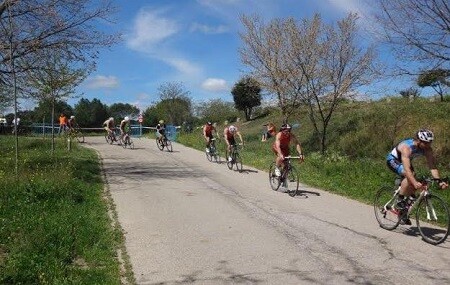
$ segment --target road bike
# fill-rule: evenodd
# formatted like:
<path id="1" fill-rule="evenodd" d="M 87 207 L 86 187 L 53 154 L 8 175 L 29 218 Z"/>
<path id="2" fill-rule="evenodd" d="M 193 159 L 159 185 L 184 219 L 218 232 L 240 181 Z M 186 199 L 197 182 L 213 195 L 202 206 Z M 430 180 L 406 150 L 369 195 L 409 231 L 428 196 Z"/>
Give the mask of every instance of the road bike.
<path id="1" fill-rule="evenodd" d="M 134 143 L 129 133 L 126 133 L 122 136 L 121 141 L 122 147 L 126 149 L 127 147 L 131 149 L 134 149 Z"/>
<path id="2" fill-rule="evenodd" d="M 110 132 L 107 132 L 105 135 L 105 139 L 107 143 L 112 144 L 115 142 L 120 142 L 117 139 L 117 137 L 120 135 L 116 133 L 117 131 L 118 130 L 114 129 Z"/>
<path id="3" fill-rule="evenodd" d="M 435 245 L 444 242 L 449 234 L 450 222 L 450 214 L 447 203 L 440 197 L 431 192 L 440 182 L 449 182 L 448 178 L 443 179 L 425 178 L 417 179 L 422 183 L 423 187 L 417 199 L 411 197 L 407 197 L 403 200 L 399 202 L 399 182 L 393 187 L 387 186 L 383 186 L 377 193 L 374 200 L 374 206 L 375 216 L 379 224 L 383 229 L 390 230 L 397 228 L 400 223 L 409 217 L 409 216 L 415 209 L 415 214 L 416 224 L 420 234 L 425 242 Z"/>
<path id="4" fill-rule="evenodd" d="M 163 151 L 165 147 L 168 150 L 166 151 L 172 152 L 173 150 L 171 140 L 167 138 L 167 137 L 164 133 L 161 138 L 159 137 L 156 138 L 156 143 L 159 150 Z"/>
<path id="5" fill-rule="evenodd" d="M 286 192 L 292 197 L 296 196 L 298 191 L 299 185 L 299 173 L 295 166 L 291 162 L 292 159 L 299 159 L 301 156 L 288 156 L 284 158 L 282 167 L 279 174 L 278 176 L 276 172 L 277 165 L 276 167 L 276 162 L 272 162 L 269 168 L 269 182 L 271 187 L 274 191 L 278 191 L 281 185 L 284 187 Z"/>
<path id="6" fill-rule="evenodd" d="M 235 144 L 231 145 L 231 150 L 229 154 L 227 149 L 226 152 L 226 156 L 225 156 L 227 160 L 227 166 L 231 171 L 234 167 L 237 171 L 242 172 L 242 159 L 239 152 L 239 148 L 242 147 L 242 143 L 240 144 Z"/>
<path id="7" fill-rule="evenodd" d="M 220 163 L 220 157 L 218 149 L 217 149 L 215 144 L 216 140 L 216 138 L 212 138 L 208 149 L 205 151 L 206 155 L 206 158 L 211 162 L 213 161 L 217 163 Z"/>
<path id="8" fill-rule="evenodd" d="M 85 142 L 85 138 L 83 133 L 82 132 L 80 127 L 78 126 L 74 127 L 76 128 L 70 128 L 65 132 L 66 136 L 70 137 L 72 139 L 76 139 L 79 143 L 83 143 Z"/>

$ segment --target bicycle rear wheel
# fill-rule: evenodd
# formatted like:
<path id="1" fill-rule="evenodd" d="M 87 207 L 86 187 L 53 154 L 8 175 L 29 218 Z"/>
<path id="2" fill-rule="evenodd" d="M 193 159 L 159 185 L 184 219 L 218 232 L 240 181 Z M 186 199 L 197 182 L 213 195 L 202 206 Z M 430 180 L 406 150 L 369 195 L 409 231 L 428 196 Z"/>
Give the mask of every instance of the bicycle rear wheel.
<path id="1" fill-rule="evenodd" d="M 217 163 L 221 163 L 220 155 L 219 154 L 216 148 L 214 151 L 213 158 L 214 156 L 214 161 Z"/>
<path id="2" fill-rule="evenodd" d="M 384 229 L 389 230 L 393 230 L 399 225 L 400 221 L 400 216 L 399 210 L 395 207 L 397 200 L 397 195 L 393 189 L 389 186 L 383 186 L 376 194 L 374 201 L 374 210 L 375 216 L 380 226 Z"/>
<path id="3" fill-rule="evenodd" d="M 212 147 L 208 149 L 210 150 L 208 151 L 205 150 L 206 157 L 208 161 L 212 162 L 213 156 L 213 151 Z"/>
<path id="4" fill-rule="evenodd" d="M 439 244 L 445 241 L 449 234 L 450 220 L 450 214 L 446 202 L 439 197 L 434 195 L 428 195 L 422 199 L 417 207 L 416 214 L 416 218 L 417 226 L 422 237 L 425 242 L 435 245 Z"/>
<path id="5" fill-rule="evenodd" d="M 286 186 L 288 189 L 288 193 L 291 197 L 295 197 L 297 194 L 299 186 L 299 173 L 295 167 L 291 165 L 286 180 L 285 179 Z"/>
<path id="6" fill-rule="evenodd" d="M 173 151 L 172 144 L 170 140 L 166 140 L 165 142 L 165 146 L 167 150 L 167 151 L 171 152 Z"/>
<path id="7" fill-rule="evenodd" d="M 79 131 L 77 131 L 76 134 L 76 136 L 78 143 L 83 143 L 85 142 L 85 138 L 83 133 Z"/>
<path id="8" fill-rule="evenodd" d="M 156 138 L 156 143 L 159 150 L 163 151 L 164 147 L 164 146 L 159 139 L 160 138 Z"/>
<path id="9" fill-rule="evenodd" d="M 234 165 L 235 169 L 239 172 L 242 172 L 243 167 L 242 164 L 242 160 L 239 153 L 236 152 L 234 155 L 233 161 L 234 159 Z"/>
<path id="10" fill-rule="evenodd" d="M 271 188 L 275 191 L 277 191 L 281 184 L 280 176 L 277 176 L 275 173 L 276 166 L 275 162 L 272 162 L 269 168 L 269 181 Z"/>
<path id="11" fill-rule="evenodd" d="M 108 134 L 106 134 L 105 137 L 105 139 L 108 144 L 112 144 L 113 142 L 113 141 L 110 135 Z"/>

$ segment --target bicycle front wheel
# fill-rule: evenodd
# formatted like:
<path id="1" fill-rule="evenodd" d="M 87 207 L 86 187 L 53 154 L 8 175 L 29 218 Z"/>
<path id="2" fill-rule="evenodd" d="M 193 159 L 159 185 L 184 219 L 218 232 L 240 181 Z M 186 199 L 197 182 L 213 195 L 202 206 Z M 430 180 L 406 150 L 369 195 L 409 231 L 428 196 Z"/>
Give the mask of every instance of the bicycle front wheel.
<path id="1" fill-rule="evenodd" d="M 239 172 L 242 172 L 243 167 L 242 164 L 242 158 L 241 158 L 239 153 L 235 153 L 233 160 L 234 160 L 234 165 L 235 169 Z"/>
<path id="2" fill-rule="evenodd" d="M 156 143 L 159 150 L 163 151 L 164 147 L 164 146 L 159 139 L 160 138 L 156 138 Z"/>
<path id="3" fill-rule="evenodd" d="M 234 162 L 232 158 L 230 159 L 231 154 L 227 151 L 226 150 L 226 155 L 225 157 L 227 164 L 228 169 L 232 170 L 233 168 L 233 166 Z"/>
<path id="4" fill-rule="evenodd" d="M 295 167 L 291 165 L 287 177 L 285 181 L 287 189 L 288 189 L 288 193 L 291 197 L 295 197 L 297 194 L 299 186 L 299 173 Z"/>
<path id="5" fill-rule="evenodd" d="M 434 195 L 428 195 L 422 199 L 417 207 L 416 218 L 417 226 L 422 237 L 425 242 L 435 245 L 439 244 L 445 241 L 449 234 L 450 220 L 450 214 L 446 202 L 439 197 Z"/>
<path id="6" fill-rule="evenodd" d="M 275 191 L 277 191 L 280 186 L 281 183 L 280 176 L 277 176 L 275 172 L 276 166 L 275 162 L 272 162 L 269 168 L 269 181 L 271 188 Z"/>
<path id="7" fill-rule="evenodd" d="M 172 144 L 170 140 L 166 140 L 165 142 L 165 146 L 167 150 L 167 151 L 171 152 L 173 151 Z"/>
<path id="8" fill-rule="evenodd" d="M 106 134 L 105 137 L 105 139 L 108 144 L 112 144 L 113 142 L 113 141 L 110 135 L 108 134 Z"/>
<path id="9" fill-rule="evenodd" d="M 209 151 L 207 151 L 205 150 L 206 157 L 208 161 L 212 162 L 213 157 L 212 148 L 210 148 Z"/>
<path id="10" fill-rule="evenodd" d="M 83 133 L 79 131 L 77 131 L 76 136 L 78 143 L 83 143 L 85 142 L 85 138 Z"/>
<path id="11" fill-rule="evenodd" d="M 399 225 L 400 221 L 400 214 L 398 210 L 395 206 L 396 206 L 397 196 L 391 186 L 383 186 L 376 194 L 374 201 L 374 210 L 375 216 L 380 226 L 384 229 L 389 230 L 393 230 Z"/>
<path id="12" fill-rule="evenodd" d="M 217 150 L 215 150 L 213 155 L 214 157 L 214 161 L 217 163 L 221 163 L 220 155 L 219 154 Z"/>

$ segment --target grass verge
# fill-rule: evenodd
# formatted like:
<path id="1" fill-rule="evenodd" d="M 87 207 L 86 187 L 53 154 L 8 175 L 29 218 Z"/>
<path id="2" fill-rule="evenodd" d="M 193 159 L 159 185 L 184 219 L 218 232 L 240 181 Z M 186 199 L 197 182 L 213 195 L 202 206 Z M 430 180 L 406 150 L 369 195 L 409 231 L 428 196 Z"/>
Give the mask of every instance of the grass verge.
<path id="1" fill-rule="evenodd" d="M 110 202 L 104 193 L 104 182 L 101 175 L 101 167 L 97 154 L 93 151 L 74 144 L 72 150 L 68 152 L 64 141 L 57 140 L 54 153 L 50 152 L 51 143 L 49 139 L 20 137 L 19 141 L 18 180 L 14 174 L 15 156 L 14 142 L 12 137 L 1 136 L 0 141 L 0 151 L 2 155 L 0 168 L 0 284 L 122 284 L 124 279 L 134 281 L 122 269 L 117 253 L 123 246 L 123 236 L 120 228 L 116 227 L 110 216 Z"/>

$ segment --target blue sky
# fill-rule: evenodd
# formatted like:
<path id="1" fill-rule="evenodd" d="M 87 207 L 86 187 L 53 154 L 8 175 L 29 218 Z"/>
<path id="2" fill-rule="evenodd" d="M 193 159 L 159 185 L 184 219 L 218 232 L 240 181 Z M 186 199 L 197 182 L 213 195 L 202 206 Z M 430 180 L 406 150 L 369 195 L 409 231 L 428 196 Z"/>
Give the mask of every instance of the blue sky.
<path id="1" fill-rule="evenodd" d="M 367 17 L 368 9 L 363 0 L 203 0 L 116 0 L 115 4 L 120 9 L 116 17 L 116 24 L 108 27 L 123 34 L 123 42 L 108 49 L 102 50 L 99 57 L 97 69 L 80 87 L 78 91 L 84 93 L 83 97 L 90 100 L 97 98 L 107 105 L 120 102 L 132 104 L 143 110 L 153 103 L 158 101 L 157 89 L 163 82 L 182 82 L 194 102 L 205 101 L 217 98 L 232 102 L 230 90 L 244 73 L 245 67 L 241 64 L 238 49 L 242 44 L 238 34 L 242 29 L 239 15 L 260 15 L 267 22 L 274 18 L 288 17 L 303 18 L 310 18 L 316 13 L 320 13 L 325 21 L 334 22 L 346 16 L 350 11 L 360 13 L 362 28 L 372 25 Z M 70 99 L 69 104 L 73 105 L 80 99 Z"/>

